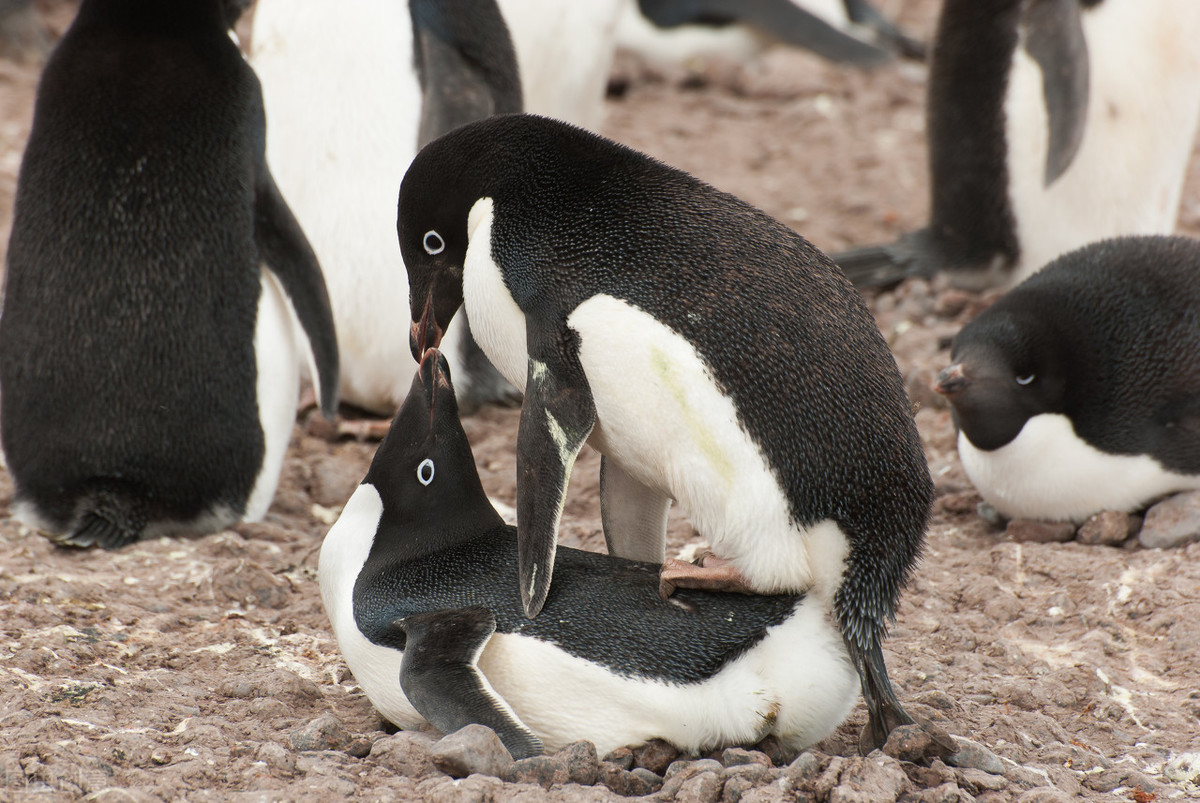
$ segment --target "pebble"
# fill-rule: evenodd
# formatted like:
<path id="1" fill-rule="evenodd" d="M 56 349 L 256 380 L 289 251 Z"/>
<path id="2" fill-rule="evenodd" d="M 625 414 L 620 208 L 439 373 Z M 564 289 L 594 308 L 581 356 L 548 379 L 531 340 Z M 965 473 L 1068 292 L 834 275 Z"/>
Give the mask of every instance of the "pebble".
<path id="1" fill-rule="evenodd" d="M 595 745 L 589 741 L 582 740 L 566 745 L 553 755 L 564 762 L 567 769 L 569 782 L 584 785 L 594 785 L 598 780 L 600 773 L 599 762 Z"/>
<path id="2" fill-rule="evenodd" d="M 661 740 L 652 740 L 633 750 L 635 766 L 643 767 L 658 775 L 663 775 L 672 762 L 679 756 L 679 751 L 673 746 Z"/>
<path id="3" fill-rule="evenodd" d="M 909 790 L 910 782 L 898 760 L 877 751 L 864 758 L 853 758 L 842 772 L 837 786 L 830 792 L 829 803 L 890 803 Z"/>
<path id="4" fill-rule="evenodd" d="M 767 767 L 771 767 L 771 761 L 767 755 L 756 750 L 749 750 L 742 748 L 732 747 L 724 750 L 721 755 L 721 763 L 726 767 L 749 764 L 757 764 Z"/>
<path id="5" fill-rule="evenodd" d="M 1171 496 L 1148 509 L 1144 523 L 1138 537 L 1139 544 L 1147 548 L 1169 548 L 1200 539 L 1200 490 Z"/>
<path id="6" fill-rule="evenodd" d="M 959 751 L 945 759 L 946 764 L 962 769 L 975 768 L 994 775 L 1002 775 L 1004 771 L 1004 765 L 1002 761 L 994 752 L 982 745 L 964 737 L 953 736 L 954 743 L 959 747 Z"/>
<path id="7" fill-rule="evenodd" d="M 1120 544 L 1139 531 L 1142 524 L 1142 517 L 1121 511 L 1103 511 L 1090 517 L 1080 526 L 1076 535 L 1076 540 L 1087 545 L 1113 545 Z"/>
<path id="8" fill-rule="evenodd" d="M 1017 799 L 1017 803 L 1071 803 L 1073 800 L 1072 796 L 1052 787 L 1040 787 L 1023 792 Z"/>
<path id="9" fill-rule="evenodd" d="M 1016 542 L 1051 543 L 1059 543 L 1069 541 L 1075 536 L 1077 526 L 1068 522 L 1045 522 L 1023 519 L 1013 519 L 1008 522 L 1005 533 L 1007 537 Z"/>
<path id="10" fill-rule="evenodd" d="M 614 764 L 620 768 L 627 771 L 632 769 L 634 765 L 634 756 L 632 751 L 627 747 L 619 747 L 603 757 L 602 761 Z"/>
<path id="11" fill-rule="evenodd" d="M 492 729 L 480 724 L 470 724 L 436 742 L 428 751 L 433 764 L 440 771 L 455 778 L 463 778 L 475 773 L 503 778 L 513 761 L 512 757 L 498 736 Z"/>
<path id="12" fill-rule="evenodd" d="M 688 760 L 684 759 L 675 762 L 668 768 L 664 777 L 664 784 L 661 791 L 662 796 L 669 799 L 673 796 L 691 779 L 706 772 L 714 773 L 718 779 L 723 769 L 719 761 L 711 759 Z"/>
<path id="13" fill-rule="evenodd" d="M 638 797 L 650 794 L 662 786 L 662 779 L 644 768 L 637 768 L 631 771 L 611 762 L 604 761 L 599 764 L 599 782 L 616 794 L 627 797 Z"/>
<path id="14" fill-rule="evenodd" d="M 400 776 L 418 778 L 441 774 L 433 762 L 430 753 L 434 740 L 426 734 L 415 731 L 402 731 L 393 735 L 385 737 L 374 742 L 369 755 L 370 759 Z"/>
<path id="15" fill-rule="evenodd" d="M 714 771 L 706 771 L 690 777 L 681 784 L 674 797 L 676 803 L 715 803 L 721 798 L 724 782 L 719 773 Z"/>
<path id="16" fill-rule="evenodd" d="M 270 768 L 288 776 L 295 774 L 297 770 L 297 764 L 295 755 L 279 744 L 272 742 L 263 742 L 255 753 L 255 760 L 263 762 Z"/>
<path id="17" fill-rule="evenodd" d="M 307 724 L 291 732 L 288 736 L 288 740 L 293 750 L 300 752 L 330 750 L 339 750 L 349 745 L 353 738 L 339 719 L 330 712 L 319 716 Z"/>

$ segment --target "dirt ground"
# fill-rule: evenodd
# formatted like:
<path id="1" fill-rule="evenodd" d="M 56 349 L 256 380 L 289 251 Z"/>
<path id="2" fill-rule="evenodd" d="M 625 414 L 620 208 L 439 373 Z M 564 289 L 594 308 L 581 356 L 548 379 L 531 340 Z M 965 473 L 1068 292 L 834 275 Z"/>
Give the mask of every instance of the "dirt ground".
<path id="1" fill-rule="evenodd" d="M 373 445 L 313 438 L 298 424 L 276 499 L 265 521 L 201 538 L 165 538 L 110 553 L 61 550 L 11 520 L 11 481 L 0 473 L 0 800 L 305 799 L 607 799 L 608 789 L 451 778 L 390 760 L 402 735 L 389 735 L 342 662 L 319 599 L 315 568 L 321 539 L 370 462 Z M 908 381 L 938 494 L 923 561 L 904 597 L 886 652 L 893 681 L 910 711 L 987 748 L 973 769 L 900 763 L 879 754 L 855 759 L 863 708 L 815 750 L 807 782 L 791 784 L 775 769 L 756 786 L 724 780 L 676 784 L 679 800 L 874 800 L 884 794 L 861 779 L 903 770 L 885 799 L 1022 801 L 1200 799 L 1185 754 L 1200 752 L 1200 542 L 1172 550 L 1014 542 L 976 515 L 976 496 L 957 459 L 949 412 L 929 390 L 930 377 L 948 362 L 948 340 L 979 307 L 979 298 L 913 280 L 894 292 L 874 296 L 871 303 Z M 775 215 L 827 250 L 887 239 L 922 224 L 927 206 L 923 143 L 925 67 L 906 63 L 866 74 L 835 68 L 801 53 L 775 51 L 747 65 L 712 65 L 658 77 L 623 59 L 617 68 L 628 89 L 610 101 L 604 133 L 702 177 Z M 16 176 L 31 114 L 37 68 L 0 60 L 0 245 L 7 243 Z M 495 498 L 513 503 L 516 410 L 487 410 L 465 422 L 485 486 Z M 564 516 L 563 543 L 601 549 L 597 455 L 587 452 L 577 463 Z M 932 34 L 936 0 L 881 0 L 877 4 L 917 35 Z M 1180 230 L 1200 236 L 1200 160 L 1193 160 L 1181 213 Z M 675 516 L 670 529 L 673 547 L 691 538 L 687 523 Z M 47 5 L 56 31 L 70 20 L 69 8 Z"/>

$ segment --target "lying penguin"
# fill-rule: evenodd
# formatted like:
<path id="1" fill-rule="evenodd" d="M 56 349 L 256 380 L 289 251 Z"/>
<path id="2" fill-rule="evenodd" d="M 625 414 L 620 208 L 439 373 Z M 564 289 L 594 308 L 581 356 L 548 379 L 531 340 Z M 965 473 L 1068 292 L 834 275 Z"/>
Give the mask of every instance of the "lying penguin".
<path id="1" fill-rule="evenodd" d="M 626 147 L 561 122 L 528 115 L 508 115 L 466 125 L 428 145 L 412 163 L 401 187 L 398 217 L 400 246 L 410 278 L 414 356 L 435 345 L 464 300 L 481 347 L 503 375 L 526 393 L 517 442 L 520 585 L 526 613 L 536 617 L 552 587 L 558 525 L 571 468 L 585 441 L 601 451 L 602 519 L 611 555 L 662 563 L 669 505 L 677 501 L 714 552 L 701 566 L 668 562 L 664 583 L 769 593 L 813 593 L 835 613 L 861 676 L 870 719 L 864 747 L 880 746 L 893 726 L 910 721 L 888 682 L 880 645 L 922 541 L 932 493 L 927 464 L 895 361 L 862 299 L 826 257 L 798 234 L 742 201 Z"/>
<path id="2" fill-rule="evenodd" d="M 945 0 L 932 49 L 927 104 L 931 208 L 929 225 L 890 244 L 855 249 L 832 256 L 857 286 L 885 286 L 909 276 L 946 273 L 956 285 L 975 288 L 1015 285 L 1057 256 L 1101 239 L 1122 235 L 1171 233 L 1175 227 L 1183 184 L 1200 116 L 1200 3 L 1187 0 Z"/>
<path id="3" fill-rule="evenodd" d="M 958 447 L 963 466 L 984 499 L 1006 517 L 1079 522 L 1102 510 L 1135 511 L 1162 495 L 1200 486 L 1200 242 L 1181 237 L 1149 236 L 1120 238 L 1093 244 L 1057 259 L 978 316 L 956 336 L 952 349 L 953 364 L 938 375 L 936 389 L 950 400 L 959 430 Z"/>
<path id="4" fill-rule="evenodd" d="M 505 525 L 483 491 L 463 429 L 445 357 L 430 348 L 366 476 L 323 542 L 319 564 L 321 596 L 346 662 L 377 711 L 398 726 L 412 729 L 425 719 L 446 734 L 473 722 L 492 727 L 515 758 L 524 758 L 583 738 L 593 742 L 599 753 L 659 737 L 686 751 L 753 743 L 770 734 L 799 749 L 828 735 L 848 714 L 856 698 L 856 676 L 838 630 L 815 597 L 800 595 L 763 596 L 680 590 L 669 602 L 659 598 L 659 566 L 566 548 L 559 550 L 555 583 L 537 620 L 526 619 L 518 587 L 517 528 Z"/>

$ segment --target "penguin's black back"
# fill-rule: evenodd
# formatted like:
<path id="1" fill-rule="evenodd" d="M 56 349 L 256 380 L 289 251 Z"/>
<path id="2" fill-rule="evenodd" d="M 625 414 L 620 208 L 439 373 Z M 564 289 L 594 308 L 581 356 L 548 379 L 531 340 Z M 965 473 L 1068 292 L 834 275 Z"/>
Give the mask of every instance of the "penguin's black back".
<path id="1" fill-rule="evenodd" d="M 220 503 L 240 513 L 260 467 L 264 445 L 257 417 L 253 339 L 260 284 L 254 229 L 255 154 L 263 152 L 264 126 L 258 82 L 228 37 L 218 0 L 87 0 L 43 72 L 34 121 L 19 180 L 0 328 L 3 445 L 19 492 L 59 526 L 69 523 L 77 497 L 96 485 L 148 499 L 151 517 L 191 518 Z"/>
<path id="2" fill-rule="evenodd" d="M 670 602 L 659 598 L 659 566 L 562 547 L 557 551 L 554 580 L 544 609 L 533 621 L 525 616 L 520 596 L 515 527 L 501 525 L 479 537 L 407 562 L 396 562 L 387 549 L 376 546 L 354 585 L 354 612 L 360 630 L 375 643 L 404 650 L 404 633 L 390 626 L 398 618 L 429 611 L 481 606 L 495 613 L 498 633 L 516 633 L 552 643 L 567 652 L 606 667 L 619 674 L 680 683 L 702 682 L 760 642 L 769 628 L 789 618 L 803 596 L 759 596 L 678 589 Z M 398 537 L 381 533 L 376 536 L 376 545 Z"/>
<path id="3" fill-rule="evenodd" d="M 438 175 L 409 172 L 406 182 L 428 182 L 494 199 L 493 255 L 515 300 L 527 314 L 564 321 L 577 305 L 601 292 L 625 300 L 660 321 L 695 345 L 720 388 L 733 399 L 743 426 L 762 449 L 788 499 L 793 520 L 806 526 L 833 517 L 858 544 L 874 543 L 907 570 L 922 538 L 932 492 L 926 461 L 897 366 L 865 303 L 830 260 L 801 236 L 742 201 L 633 150 L 562 123 L 528 115 L 510 115 L 466 126 L 434 143 L 457 158 L 438 161 Z"/>
<path id="4" fill-rule="evenodd" d="M 1016 329 L 1041 363 L 1057 366 L 1063 375 L 1056 378 L 1063 388 L 1061 406 L 1052 411 L 1068 415 L 1078 435 L 1103 451 L 1116 454 L 1151 454 L 1167 468 L 1186 473 L 1200 473 L 1200 316 L 1200 242 L 1183 237 L 1143 236 L 1118 238 L 1095 243 L 1056 259 L 975 319 L 956 337 L 955 350 L 974 340 L 994 340 L 1001 329 Z"/>

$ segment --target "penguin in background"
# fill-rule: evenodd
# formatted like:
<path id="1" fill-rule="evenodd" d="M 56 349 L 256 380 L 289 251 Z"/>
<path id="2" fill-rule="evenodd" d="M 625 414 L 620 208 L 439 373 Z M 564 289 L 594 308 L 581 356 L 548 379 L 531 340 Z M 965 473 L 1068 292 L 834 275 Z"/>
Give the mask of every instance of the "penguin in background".
<path id="1" fill-rule="evenodd" d="M 460 124 L 498 112 L 521 111 L 521 91 L 515 56 L 495 0 L 363 0 L 337 9 L 324 0 L 258 0 L 249 57 L 263 84 L 267 116 L 272 122 L 266 151 L 282 188 L 324 268 L 340 344 L 342 401 L 389 419 L 403 399 L 415 368 L 407 350 L 408 323 L 402 309 L 409 289 L 394 237 L 395 190 L 419 146 Z M 490 402 L 514 403 L 515 393 L 474 345 L 464 322 L 458 322 L 444 348 L 455 369 L 464 410 Z"/>
<path id="2" fill-rule="evenodd" d="M 1137 511 L 1164 494 L 1200 488 L 1200 258 L 1200 241 L 1170 236 L 1140 236 L 1103 241 L 1066 254 L 1033 275 L 965 326 L 953 340 L 952 365 L 941 372 L 934 387 L 950 401 L 959 430 L 958 449 L 964 468 L 983 498 L 1005 517 L 1080 522 L 1103 510 Z"/>
<path id="3" fill-rule="evenodd" d="M 971 289 L 1015 285 L 1057 256 L 1098 240 L 1125 234 L 1170 234 L 1175 227 L 1183 184 L 1200 117 L 1200 5 L 1188 0 L 1002 0 L 985 4 L 969 0 L 945 0 L 932 50 L 927 116 L 931 201 L 930 224 L 888 245 L 855 249 L 832 256 L 858 286 L 889 286 L 907 277 L 946 273 L 954 284 Z"/>
<path id="4" fill-rule="evenodd" d="M 799 595 L 764 596 L 681 590 L 670 601 L 659 598 L 659 566 L 563 547 L 558 557 L 558 580 L 539 618 L 526 619 L 518 587 L 517 528 L 505 525 L 484 494 L 459 417 L 446 360 L 433 348 L 426 353 L 404 403 L 365 477 L 321 546 L 319 574 L 323 602 L 348 666 L 376 709 L 394 724 L 411 729 L 425 719 L 446 734 L 473 722 L 493 727 L 516 759 L 585 738 L 601 753 L 660 737 L 688 751 L 754 743 L 771 734 L 799 750 L 825 737 L 847 716 L 857 698 L 857 680 L 837 628 L 816 598 Z"/>
<path id="5" fill-rule="evenodd" d="M 681 63 L 693 58 L 722 54 L 743 60 L 776 43 L 805 49 L 833 62 L 869 67 L 881 65 L 897 57 L 924 59 L 925 46 L 902 32 L 866 0 L 640 0 L 627 4 L 618 30 L 618 43 L 653 63 Z"/>
<path id="6" fill-rule="evenodd" d="M 19 174 L 0 321 L 0 429 L 7 466 L 14 479 L 16 516 L 61 544 L 115 548 L 140 538 L 178 531 L 211 532 L 239 520 L 261 519 L 273 496 L 295 417 L 303 343 L 296 341 L 294 318 L 308 338 L 322 408 L 329 416 L 336 406 L 338 367 L 334 327 L 319 265 L 266 167 L 265 126 L 259 83 L 228 35 L 231 5 L 217 0 L 84 0 L 75 20 L 48 61 L 38 89 L 32 130 Z"/>
<path id="7" fill-rule="evenodd" d="M 552 590 L 556 536 L 571 467 L 585 440 L 601 452 L 602 523 L 611 555 L 662 563 L 668 508 L 678 501 L 715 553 L 701 566 L 667 562 L 663 590 L 675 585 L 815 595 L 836 618 L 859 675 L 870 718 L 863 746 L 881 745 L 894 726 L 911 721 L 890 688 L 880 642 L 922 542 L 932 494 L 928 468 L 896 364 L 862 299 L 826 257 L 796 233 L 745 203 L 635 151 L 566 124 L 530 115 L 505 115 L 465 126 L 428 144 L 409 168 L 399 193 L 398 236 L 410 276 L 413 353 L 435 346 L 464 300 L 485 354 L 525 395 L 517 441 L 520 589 L 527 616 L 536 617 Z"/>

